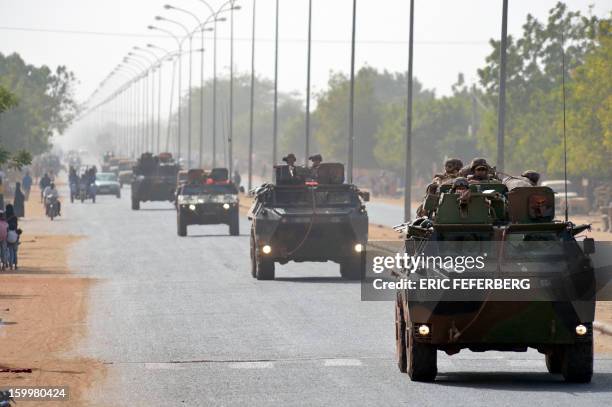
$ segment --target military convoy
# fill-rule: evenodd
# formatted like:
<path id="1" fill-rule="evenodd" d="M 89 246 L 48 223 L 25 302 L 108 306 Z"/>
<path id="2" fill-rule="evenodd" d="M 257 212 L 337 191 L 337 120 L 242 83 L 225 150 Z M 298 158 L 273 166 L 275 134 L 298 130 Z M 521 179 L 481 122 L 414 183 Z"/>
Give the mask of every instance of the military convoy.
<path id="1" fill-rule="evenodd" d="M 311 261 L 316 262 L 332 261 L 340 264 L 340 275 L 347 279 L 359 279 L 365 268 L 365 249 L 368 237 L 368 217 L 364 202 L 369 201 L 369 193 L 361 191 L 354 185 L 344 183 L 344 168 L 342 164 L 329 163 L 318 166 L 316 177 L 307 168 L 285 165 L 275 166 L 275 183 L 265 184 L 253 191 L 254 201 L 248 215 L 252 223 L 250 236 L 251 274 L 259 280 L 269 280 L 275 278 L 275 263 L 285 264 L 290 261 L 301 262 Z"/>
<path id="2" fill-rule="evenodd" d="M 133 169 L 133 178 L 131 188 L 131 206 L 133 210 L 140 210 L 140 202 L 153 201 L 167 201 L 171 202 L 175 200 L 176 177 L 179 170 L 179 166 L 173 159 L 171 153 L 160 153 L 157 157 L 149 153 L 145 153 L 141 155 Z"/>
<path id="3" fill-rule="evenodd" d="M 594 284 L 595 278 L 589 255 L 594 252 L 594 242 L 590 238 L 577 243 L 575 236 L 587 229 L 588 225 L 577 226 L 570 222 L 554 220 L 555 192 L 547 187 L 533 186 L 518 178 L 508 177 L 503 183 L 495 179 L 469 183 L 468 188 L 458 193 L 453 182 L 437 185 L 429 189 L 420 211 L 423 216 L 396 229 L 405 235 L 405 252 L 412 256 L 442 253 L 452 246 L 455 254 L 465 254 L 468 246 L 489 254 L 483 270 L 465 274 L 460 277 L 476 276 L 480 278 L 487 276 L 529 278 L 538 283 L 537 289 L 547 293 L 543 298 L 519 298 L 520 293 L 508 290 L 501 294 L 490 291 L 477 293 L 470 291 L 468 297 L 461 300 L 448 291 L 435 298 L 420 296 L 408 289 L 396 290 L 395 315 L 397 362 L 400 371 L 408 374 L 413 381 L 433 381 L 437 374 L 437 350 L 452 355 L 466 348 L 472 351 L 525 351 L 531 347 L 544 354 L 549 373 L 561 373 L 567 382 L 590 382 L 593 371 L 593 325 L 595 306 Z M 431 275 L 429 270 L 421 269 L 413 273 L 403 273 L 402 277 L 417 280 Z M 451 271 L 436 268 L 437 275 L 450 276 Z"/>
<path id="4" fill-rule="evenodd" d="M 224 168 L 216 168 L 209 172 L 199 169 L 193 169 L 186 172 L 180 172 L 177 177 L 178 184 L 176 192 L 177 230 L 178 236 L 187 236 L 187 225 L 194 225 L 227 224 L 229 228 L 229 235 L 234 236 L 239 235 L 239 204 L 238 191 L 235 185 L 228 180 L 228 170 Z"/>

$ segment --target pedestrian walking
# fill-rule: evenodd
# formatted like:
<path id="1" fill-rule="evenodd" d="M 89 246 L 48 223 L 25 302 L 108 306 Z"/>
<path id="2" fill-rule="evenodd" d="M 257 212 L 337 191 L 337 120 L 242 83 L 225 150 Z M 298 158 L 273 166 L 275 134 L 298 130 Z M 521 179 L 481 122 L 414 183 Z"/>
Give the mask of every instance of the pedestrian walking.
<path id="1" fill-rule="evenodd" d="M 18 225 L 18 218 L 15 214 L 13 205 L 7 203 L 5 214 L 8 227 L 7 237 L 6 241 L 7 245 L 7 267 L 17 270 L 18 258 L 17 253 L 19 244 L 20 236 L 22 232 Z"/>
<path id="2" fill-rule="evenodd" d="M 25 210 L 24 206 L 25 196 L 21 189 L 21 183 L 17 182 L 15 186 L 14 196 L 13 203 L 15 215 L 20 218 L 25 216 Z"/>
<path id="3" fill-rule="evenodd" d="M 23 193 L 24 193 L 25 198 L 26 202 L 29 198 L 30 193 L 32 184 L 33 182 L 32 178 L 29 173 L 29 171 L 26 171 L 26 173 L 22 180 Z"/>
<path id="4" fill-rule="evenodd" d="M 7 245 L 8 229 L 8 224 L 6 221 L 6 217 L 4 211 L 0 211 L 0 270 L 3 270 L 8 267 L 8 249 Z"/>

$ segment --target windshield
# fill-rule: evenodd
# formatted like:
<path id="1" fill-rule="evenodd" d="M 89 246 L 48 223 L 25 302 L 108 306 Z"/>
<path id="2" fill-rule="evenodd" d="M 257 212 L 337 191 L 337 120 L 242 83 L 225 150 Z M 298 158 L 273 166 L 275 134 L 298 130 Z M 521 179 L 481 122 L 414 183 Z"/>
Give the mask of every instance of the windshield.
<path id="1" fill-rule="evenodd" d="M 116 175 L 113 173 L 98 173 L 96 176 L 96 180 L 99 181 L 116 181 L 117 179 Z"/>
<path id="2" fill-rule="evenodd" d="M 236 189 L 233 185 L 226 184 L 222 185 L 209 185 L 198 184 L 194 185 L 184 185 L 181 191 L 181 195 L 217 195 L 236 194 L 238 193 Z"/>
<path id="3" fill-rule="evenodd" d="M 315 189 L 314 191 L 309 189 L 277 189 L 275 192 L 275 203 L 279 206 L 312 206 L 313 204 L 312 199 L 314 195 L 316 206 L 344 206 L 353 204 L 355 201 L 355 196 L 354 192 L 345 190 L 321 190 Z"/>

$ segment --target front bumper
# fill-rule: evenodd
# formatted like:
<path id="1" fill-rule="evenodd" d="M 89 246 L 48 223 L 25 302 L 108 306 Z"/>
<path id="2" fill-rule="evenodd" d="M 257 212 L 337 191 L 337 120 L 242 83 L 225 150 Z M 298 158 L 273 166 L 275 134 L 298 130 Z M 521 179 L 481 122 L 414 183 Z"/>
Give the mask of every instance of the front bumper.
<path id="1" fill-rule="evenodd" d="M 194 224 L 198 224 L 202 225 L 209 224 L 224 224 L 228 223 L 233 219 L 238 216 L 238 203 L 202 203 L 200 204 L 182 204 L 178 205 L 179 215 L 184 222 L 189 225 Z M 227 208 L 223 206 L 227 204 Z"/>

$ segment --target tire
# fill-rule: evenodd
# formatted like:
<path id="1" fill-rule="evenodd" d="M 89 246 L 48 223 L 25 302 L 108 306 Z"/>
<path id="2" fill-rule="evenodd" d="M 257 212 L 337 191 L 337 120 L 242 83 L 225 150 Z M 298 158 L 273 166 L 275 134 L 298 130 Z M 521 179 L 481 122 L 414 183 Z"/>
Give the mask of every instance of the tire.
<path id="1" fill-rule="evenodd" d="M 233 217 L 229 224 L 229 234 L 232 236 L 238 236 L 239 234 L 239 219 L 237 215 Z"/>
<path id="2" fill-rule="evenodd" d="M 398 368 L 401 373 L 407 373 L 407 359 L 406 352 L 407 348 L 406 343 L 406 327 L 405 322 L 402 311 L 399 304 L 400 298 L 398 294 L 398 298 L 395 304 L 395 321 L 396 343 L 396 359 Z"/>
<path id="3" fill-rule="evenodd" d="M 562 374 L 563 356 L 563 349 L 555 349 L 550 353 L 545 355 L 545 360 L 547 369 L 549 373 L 554 374 Z"/>
<path id="4" fill-rule="evenodd" d="M 411 328 L 408 334 L 407 365 L 408 374 L 412 381 L 423 382 L 430 382 L 434 381 L 437 374 L 437 352 L 436 348 L 429 344 L 415 341 L 413 329 Z"/>
<path id="5" fill-rule="evenodd" d="M 256 278 L 257 274 L 257 267 L 256 256 L 255 241 L 254 232 L 255 231 L 251 230 L 250 239 L 250 247 L 251 269 L 251 274 L 253 278 Z"/>
<path id="6" fill-rule="evenodd" d="M 365 253 L 362 252 L 361 254 L 348 259 L 343 260 L 340 264 L 340 273 L 342 278 L 353 281 L 360 280 L 365 273 Z"/>
<path id="7" fill-rule="evenodd" d="M 140 201 L 138 199 L 132 198 L 132 201 L 131 206 L 132 210 L 139 210 L 140 208 Z"/>
<path id="8" fill-rule="evenodd" d="M 187 236 L 187 224 L 185 223 L 180 215 L 178 215 L 177 218 L 177 234 L 178 236 L 183 237 Z"/>
<path id="9" fill-rule="evenodd" d="M 588 341 L 576 343 L 573 345 L 566 346 L 564 354 L 561 372 L 566 382 L 575 383 L 590 383 L 593 375 L 593 340 L 591 336 Z"/>
<path id="10" fill-rule="evenodd" d="M 275 276 L 275 265 L 273 261 L 267 259 L 263 259 L 261 255 L 260 256 L 257 249 L 255 253 L 256 263 L 256 280 L 274 280 Z"/>

